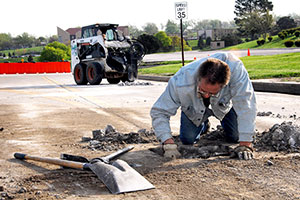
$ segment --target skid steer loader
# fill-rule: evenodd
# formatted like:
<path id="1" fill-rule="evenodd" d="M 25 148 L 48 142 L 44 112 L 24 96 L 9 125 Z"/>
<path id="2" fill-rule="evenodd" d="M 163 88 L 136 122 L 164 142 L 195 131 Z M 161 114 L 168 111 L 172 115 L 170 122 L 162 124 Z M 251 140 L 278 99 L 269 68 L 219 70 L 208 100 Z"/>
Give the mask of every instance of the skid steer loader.
<path id="1" fill-rule="evenodd" d="M 137 77 L 138 71 L 138 67 L 144 55 L 144 48 L 142 44 L 135 40 L 132 40 L 126 37 L 117 30 L 118 24 L 93 24 L 93 25 L 82 27 L 81 35 L 81 39 L 75 39 L 71 41 L 71 65 L 74 78 L 77 85 L 85 85 L 88 83 L 91 85 L 95 85 L 100 84 L 103 78 L 106 78 L 110 84 L 116 84 L 121 81 L 125 82 L 126 81 L 133 82 Z"/>

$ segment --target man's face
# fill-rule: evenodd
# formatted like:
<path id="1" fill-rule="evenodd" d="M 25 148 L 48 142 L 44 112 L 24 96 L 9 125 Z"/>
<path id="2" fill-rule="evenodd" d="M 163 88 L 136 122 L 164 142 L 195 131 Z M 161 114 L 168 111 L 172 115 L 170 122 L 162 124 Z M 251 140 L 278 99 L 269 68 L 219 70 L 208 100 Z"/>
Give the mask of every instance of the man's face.
<path id="1" fill-rule="evenodd" d="M 207 83 L 206 78 L 202 78 L 198 83 L 197 89 L 197 93 L 199 97 L 201 96 L 203 98 L 209 98 L 209 97 L 217 95 L 220 90 L 222 89 L 222 85 L 217 83 L 213 85 L 209 83 Z"/>

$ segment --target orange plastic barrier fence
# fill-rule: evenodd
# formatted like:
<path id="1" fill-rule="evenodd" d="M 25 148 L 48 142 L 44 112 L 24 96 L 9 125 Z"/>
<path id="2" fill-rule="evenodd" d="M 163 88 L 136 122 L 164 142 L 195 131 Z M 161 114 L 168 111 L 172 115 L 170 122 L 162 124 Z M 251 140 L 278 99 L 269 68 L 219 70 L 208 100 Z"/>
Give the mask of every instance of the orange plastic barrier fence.
<path id="1" fill-rule="evenodd" d="M 42 73 L 67 73 L 71 72 L 71 69 L 70 62 L 38 62 L 36 63 L 0 63 L 0 74 L 22 74 L 27 73 L 25 74 Z"/>

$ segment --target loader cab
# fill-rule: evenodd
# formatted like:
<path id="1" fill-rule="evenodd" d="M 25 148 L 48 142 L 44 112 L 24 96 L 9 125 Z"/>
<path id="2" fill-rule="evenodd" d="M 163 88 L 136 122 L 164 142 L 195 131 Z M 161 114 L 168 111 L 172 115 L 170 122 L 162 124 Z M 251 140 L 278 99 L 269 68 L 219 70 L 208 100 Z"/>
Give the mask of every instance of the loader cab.
<path id="1" fill-rule="evenodd" d="M 124 40 L 124 36 L 117 31 L 118 24 L 95 24 L 83 27 L 82 28 L 81 32 L 82 32 L 81 38 L 87 38 L 95 36 L 102 34 L 104 34 L 107 41 L 122 41 Z"/>

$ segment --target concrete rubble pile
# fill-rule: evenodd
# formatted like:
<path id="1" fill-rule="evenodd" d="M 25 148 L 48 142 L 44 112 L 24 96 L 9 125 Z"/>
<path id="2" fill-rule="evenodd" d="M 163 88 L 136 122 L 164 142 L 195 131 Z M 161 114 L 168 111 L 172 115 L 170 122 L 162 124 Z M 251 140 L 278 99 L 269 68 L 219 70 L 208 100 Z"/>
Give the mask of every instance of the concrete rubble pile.
<path id="1" fill-rule="evenodd" d="M 255 139 L 255 145 L 254 147 L 258 150 L 280 151 L 293 152 L 300 152 L 300 127 L 296 125 L 295 124 L 294 126 L 292 122 L 283 122 L 281 125 L 277 124 L 273 125 L 269 130 L 257 135 Z"/>
<path id="2" fill-rule="evenodd" d="M 145 129 L 141 129 L 137 132 L 123 133 L 118 132 L 112 125 L 107 125 L 105 129 L 104 130 L 98 129 L 100 130 L 95 130 L 92 132 L 93 136 L 93 138 L 82 138 L 82 141 L 89 142 L 88 148 L 92 149 L 93 150 L 110 151 L 114 151 L 123 148 L 128 144 L 132 144 L 149 143 L 157 142 L 154 132 L 151 130 L 149 131 Z"/>
<path id="3" fill-rule="evenodd" d="M 140 81 L 131 82 L 125 81 L 127 82 L 121 82 L 117 85 L 120 86 L 143 86 L 154 85 L 150 82 L 138 82 Z"/>

